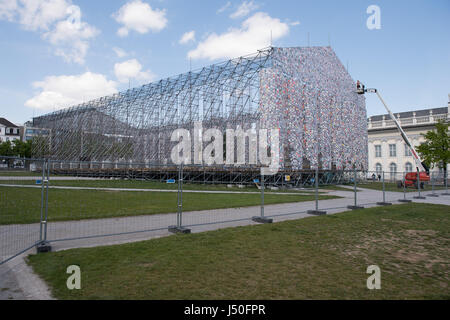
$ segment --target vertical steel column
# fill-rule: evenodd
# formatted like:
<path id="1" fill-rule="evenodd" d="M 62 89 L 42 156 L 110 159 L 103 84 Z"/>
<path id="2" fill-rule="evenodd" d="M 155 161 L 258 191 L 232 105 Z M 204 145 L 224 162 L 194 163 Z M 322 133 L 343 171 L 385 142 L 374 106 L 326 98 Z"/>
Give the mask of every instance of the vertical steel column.
<path id="1" fill-rule="evenodd" d="M 318 211 L 318 171 L 319 173 L 318 165 L 315 172 L 315 210 Z"/>
<path id="2" fill-rule="evenodd" d="M 49 188 L 49 178 L 50 164 L 50 160 L 47 159 L 47 168 L 46 187 L 46 195 L 45 212 L 45 216 L 44 235 L 44 242 L 47 242 L 47 234 L 48 216 L 48 206 Z"/>
<path id="3" fill-rule="evenodd" d="M 179 217 L 178 222 L 179 220 L 178 227 L 181 228 L 182 226 L 182 201 L 183 203 L 182 197 L 182 193 L 183 175 L 183 164 L 181 164 L 179 170 L 179 175 L 178 194 L 179 198 L 178 205 L 178 215 Z"/>
<path id="4" fill-rule="evenodd" d="M 383 201 L 381 202 L 377 202 L 378 205 L 392 205 L 392 203 L 388 202 L 386 202 L 385 193 L 385 177 L 384 173 L 385 173 L 383 169 L 382 174 L 382 187 L 383 197 Z"/>
<path id="5" fill-rule="evenodd" d="M 177 219 L 176 226 L 179 227 L 180 227 L 180 184 L 181 180 L 180 173 L 181 171 L 179 166 L 178 171 L 178 178 L 177 201 Z"/>
<path id="6" fill-rule="evenodd" d="M 44 186 L 45 174 L 45 161 L 43 161 L 42 164 L 42 170 L 41 189 L 41 201 L 40 220 L 40 231 L 39 242 L 42 242 L 43 240 L 43 234 L 44 214 L 44 192 L 45 184 Z"/>
<path id="7" fill-rule="evenodd" d="M 263 173 L 261 171 L 261 201 L 260 212 L 260 216 L 253 216 L 252 219 L 254 222 L 263 223 L 272 223 L 273 221 L 274 220 L 270 218 L 266 218 L 264 215 L 264 200 L 265 178 Z"/>
<path id="8" fill-rule="evenodd" d="M 177 203 L 177 224 L 173 226 L 169 226 L 168 229 L 170 232 L 177 233 L 190 233 L 191 231 L 190 229 L 183 227 L 182 226 L 182 194 L 183 172 L 183 164 L 181 163 L 178 170 L 178 182 Z"/>
<path id="9" fill-rule="evenodd" d="M 354 203 L 353 207 L 352 205 L 346 206 L 350 209 L 354 210 L 358 209 L 362 209 L 365 207 L 361 206 L 358 206 L 357 203 L 357 179 L 356 166 L 354 166 L 354 199 Z"/>
<path id="10" fill-rule="evenodd" d="M 431 176 L 430 177 L 432 185 L 432 193 L 427 195 L 428 196 L 434 197 L 438 197 L 439 195 L 435 193 L 435 177 L 434 172 L 431 172 Z"/>
<path id="11" fill-rule="evenodd" d="M 264 174 L 261 174 L 261 217 L 264 217 L 264 181 L 265 183 L 264 178 L 265 180 L 264 175 Z"/>
<path id="12" fill-rule="evenodd" d="M 326 211 L 320 210 L 319 211 L 318 196 L 318 185 L 319 169 L 317 165 L 315 172 L 315 210 L 308 210 L 307 213 L 309 214 L 318 215 L 322 215 L 326 214 Z"/>
<path id="13" fill-rule="evenodd" d="M 404 200 L 406 200 L 406 173 L 404 173 L 403 176 L 403 186 Z"/>
<path id="14" fill-rule="evenodd" d="M 450 195 L 450 193 L 448 191 L 448 171 L 446 167 L 445 170 L 445 178 L 444 176 L 445 182 L 445 186 L 446 192 L 441 195 Z"/>
<path id="15" fill-rule="evenodd" d="M 402 182 L 403 188 L 403 199 L 400 199 L 397 201 L 407 203 L 411 202 L 411 200 L 406 199 L 406 172 L 404 172 L 403 175 L 402 179 L 403 183 Z"/>
<path id="16" fill-rule="evenodd" d="M 418 192 L 418 196 L 415 196 L 412 198 L 417 199 L 425 199 L 425 197 L 421 196 L 421 188 L 420 183 L 421 185 L 420 178 L 420 172 L 418 167 L 417 169 L 417 184 Z"/>
<path id="17" fill-rule="evenodd" d="M 421 192 L 420 179 L 420 172 L 418 168 L 417 171 L 417 181 L 418 193 L 419 197 L 421 196 Z"/>
<path id="18" fill-rule="evenodd" d="M 356 171 L 356 167 L 354 167 L 354 206 L 357 207 L 357 183 L 356 179 L 357 179 Z"/>
<path id="19" fill-rule="evenodd" d="M 48 204 L 49 182 L 50 160 L 48 159 L 43 161 L 43 178 L 42 182 L 41 205 L 41 213 L 40 236 L 40 241 L 36 248 L 38 253 L 47 252 L 51 251 L 51 247 L 47 240 L 47 233 L 48 211 Z M 45 185 L 45 206 L 43 209 L 44 197 L 44 183 Z M 45 217 L 43 217 L 43 212 L 45 209 Z M 44 229 L 42 232 L 42 228 Z"/>
<path id="20" fill-rule="evenodd" d="M 434 196 L 434 172 L 431 172 L 431 176 L 430 179 L 431 177 L 432 189 L 432 193 Z"/>

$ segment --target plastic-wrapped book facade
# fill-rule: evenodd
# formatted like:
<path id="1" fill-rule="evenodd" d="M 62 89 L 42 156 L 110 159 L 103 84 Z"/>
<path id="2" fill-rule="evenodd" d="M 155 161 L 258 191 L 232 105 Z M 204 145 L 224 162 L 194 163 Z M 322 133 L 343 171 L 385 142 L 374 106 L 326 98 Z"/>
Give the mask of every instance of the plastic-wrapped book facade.
<path id="1" fill-rule="evenodd" d="M 216 64 L 138 87 L 38 117 L 33 119 L 33 126 L 46 129 L 47 134 L 33 139 L 33 156 L 63 161 L 111 162 L 171 165 L 171 151 L 176 143 L 170 141 L 172 132 L 179 127 L 193 131 L 195 123 L 201 122 L 203 129 L 216 128 L 224 132 L 228 128 L 235 129 L 239 127 L 245 130 L 252 128 L 279 129 L 280 168 L 301 169 L 318 167 L 325 169 L 350 169 L 354 165 L 360 169 L 367 169 L 367 121 L 364 96 L 355 93 L 355 83 L 330 47 L 304 47 L 282 48 L 270 47 L 251 55 Z"/>

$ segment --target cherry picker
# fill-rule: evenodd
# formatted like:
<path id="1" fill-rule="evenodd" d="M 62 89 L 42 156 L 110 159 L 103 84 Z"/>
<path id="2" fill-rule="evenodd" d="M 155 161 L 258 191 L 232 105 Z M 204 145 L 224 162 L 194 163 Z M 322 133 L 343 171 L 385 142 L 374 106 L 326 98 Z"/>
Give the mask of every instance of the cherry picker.
<path id="1" fill-rule="evenodd" d="M 406 188 L 407 187 L 412 187 L 419 188 L 419 181 L 421 190 L 422 189 L 425 181 L 430 181 L 429 172 L 429 168 L 420 158 L 418 154 L 402 128 L 399 123 L 382 98 L 378 90 L 373 88 L 366 89 L 364 85 L 358 80 L 356 86 L 357 86 L 356 93 L 359 94 L 372 93 L 376 93 L 378 97 L 386 109 L 390 117 L 393 121 L 398 129 L 405 143 L 410 149 L 415 161 L 416 165 L 417 172 L 410 172 L 406 174 L 404 180 L 396 182 L 398 187 L 403 187 L 403 181 Z"/>

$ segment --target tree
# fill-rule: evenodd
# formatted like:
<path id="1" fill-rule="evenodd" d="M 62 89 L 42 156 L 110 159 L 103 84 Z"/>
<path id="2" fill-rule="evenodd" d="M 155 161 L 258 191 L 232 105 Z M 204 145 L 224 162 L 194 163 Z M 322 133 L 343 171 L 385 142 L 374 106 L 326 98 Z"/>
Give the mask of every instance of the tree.
<path id="1" fill-rule="evenodd" d="M 447 164 L 450 163 L 450 137 L 448 132 L 449 124 L 444 121 L 438 121 L 436 124 L 436 130 L 431 130 L 426 133 L 421 135 L 425 138 L 425 142 L 420 145 L 417 149 L 424 161 L 427 165 L 433 167 L 436 165 L 440 168 L 444 168 L 444 176 L 447 177 Z"/>
<path id="2" fill-rule="evenodd" d="M 29 158 L 31 157 L 31 141 L 24 142 L 20 140 L 17 139 L 13 141 L 8 141 L 1 143 L 0 144 L 0 155 L 3 156 L 15 156 Z"/>
<path id="3" fill-rule="evenodd" d="M 15 156 L 19 156 L 25 158 L 31 158 L 31 140 L 24 142 L 20 140 L 16 140 L 14 141 L 14 145 L 12 148 L 13 153 Z"/>
<path id="4" fill-rule="evenodd" d="M 31 141 L 23 142 L 17 139 L 13 141 L 8 141 L 1 143 L 0 144 L 0 156 L 16 157 L 29 158 L 31 157 Z M 15 162 L 16 161 L 12 158 L 11 158 L 7 160 L 9 166 L 13 166 Z"/>
<path id="5" fill-rule="evenodd" d="M 11 141 L 7 141 L 0 143 L 0 156 L 13 156 L 13 147 Z"/>

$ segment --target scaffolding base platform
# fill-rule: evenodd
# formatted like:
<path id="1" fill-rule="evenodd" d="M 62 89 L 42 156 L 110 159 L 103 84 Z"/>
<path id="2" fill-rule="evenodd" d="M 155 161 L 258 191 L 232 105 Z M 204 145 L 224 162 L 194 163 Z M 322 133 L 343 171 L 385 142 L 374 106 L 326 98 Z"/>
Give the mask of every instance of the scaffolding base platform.
<path id="1" fill-rule="evenodd" d="M 188 234 L 191 233 L 191 229 L 190 229 L 183 227 L 173 226 L 169 226 L 168 229 L 169 232 L 176 233 Z"/>
<path id="2" fill-rule="evenodd" d="M 252 221 L 259 223 L 272 223 L 273 221 L 273 219 L 259 216 L 254 216 L 253 218 L 252 216 Z"/>
<path id="3" fill-rule="evenodd" d="M 439 195 L 437 194 L 427 194 L 428 197 L 439 197 Z"/>
<path id="4" fill-rule="evenodd" d="M 348 205 L 347 208 L 352 210 L 363 209 L 365 208 L 363 206 L 359 206 L 355 205 L 357 206 L 352 205 Z"/>
<path id="5" fill-rule="evenodd" d="M 412 202 L 412 200 L 406 199 L 399 199 L 398 202 L 408 203 Z"/>
<path id="6" fill-rule="evenodd" d="M 392 203 L 388 202 L 378 202 L 375 204 L 379 205 L 384 206 L 392 205 Z"/>
<path id="7" fill-rule="evenodd" d="M 308 209 L 307 214 L 316 215 L 326 215 L 326 211 L 318 210 L 309 210 Z"/>
<path id="8" fill-rule="evenodd" d="M 440 194 L 443 195 L 450 196 L 450 193 L 444 193 Z"/>
<path id="9" fill-rule="evenodd" d="M 422 196 L 414 196 L 413 199 L 426 199 L 426 197 Z"/>

